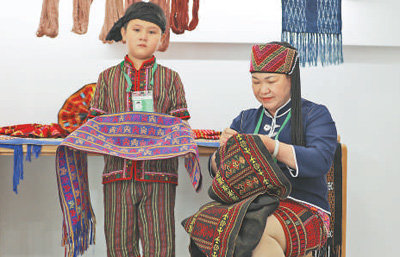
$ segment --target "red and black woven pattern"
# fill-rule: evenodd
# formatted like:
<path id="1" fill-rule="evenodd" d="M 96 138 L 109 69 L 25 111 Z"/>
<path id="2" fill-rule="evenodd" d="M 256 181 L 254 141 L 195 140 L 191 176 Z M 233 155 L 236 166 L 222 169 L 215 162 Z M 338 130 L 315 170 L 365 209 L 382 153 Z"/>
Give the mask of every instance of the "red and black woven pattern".
<path id="1" fill-rule="evenodd" d="M 84 86 L 76 92 L 69 97 L 65 102 L 61 108 L 58 114 L 58 122 L 62 128 L 70 133 L 72 132 L 82 125 L 87 119 L 89 115 L 89 108 L 90 102 L 94 94 L 94 90 L 96 86 L 96 82 L 91 84 L 88 84 Z"/>
<path id="2" fill-rule="evenodd" d="M 27 137 L 32 138 L 54 138 L 65 137 L 68 133 L 62 129 L 59 124 L 53 123 L 49 125 L 45 125 L 39 124 L 33 123 L 35 124 L 22 124 L 3 127 L 0 127 L 0 135 L 4 135 L 27 138 Z"/>
<path id="3" fill-rule="evenodd" d="M 287 243 L 287 247 L 285 255 L 289 257 L 300 256 L 304 256 L 310 251 L 320 248 L 326 243 L 327 238 L 327 234 L 324 228 L 322 219 L 318 216 L 317 212 L 310 210 L 303 205 L 292 200 L 287 199 L 280 202 L 279 208 L 275 210 L 274 214 L 280 222 L 284 230 Z"/>
<path id="4" fill-rule="evenodd" d="M 206 139 L 215 140 L 219 140 L 221 133 L 220 131 L 217 131 L 209 129 L 193 129 L 193 134 L 194 132 L 195 139 Z"/>
<path id="5" fill-rule="evenodd" d="M 195 244 L 201 251 L 204 256 L 223 257 L 232 257 L 235 249 L 235 241 L 239 232 L 244 217 L 249 206 L 257 196 L 254 196 L 232 205 L 227 205 L 216 202 L 210 202 L 201 207 L 199 211 L 194 215 L 184 220 L 182 224 Z"/>
<path id="6" fill-rule="evenodd" d="M 287 197 L 292 189 L 289 181 L 281 171 L 279 167 L 274 161 L 259 136 L 255 135 L 238 134 L 230 138 L 226 144 L 218 149 L 216 155 L 216 162 L 218 170 L 210 188 L 209 194 L 212 199 L 225 203 L 233 203 L 249 197 L 256 194 L 260 193 L 278 197 L 282 199 Z"/>
<path id="7" fill-rule="evenodd" d="M 250 72 L 260 72 L 277 73 L 290 74 L 295 64 L 297 53 L 295 49 L 290 48 L 274 43 L 269 43 L 267 44 L 257 44 L 252 47 L 251 57 Z"/>

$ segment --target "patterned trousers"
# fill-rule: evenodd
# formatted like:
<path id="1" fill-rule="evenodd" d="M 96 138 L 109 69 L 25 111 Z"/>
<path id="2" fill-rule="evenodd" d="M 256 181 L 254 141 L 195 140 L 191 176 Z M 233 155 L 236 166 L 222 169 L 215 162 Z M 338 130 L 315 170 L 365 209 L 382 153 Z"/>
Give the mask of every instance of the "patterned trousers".
<path id="1" fill-rule="evenodd" d="M 118 181 L 106 184 L 104 186 L 105 225 L 104 225 L 107 247 L 107 257 L 136 257 L 140 256 L 138 244 L 140 238 L 144 257 L 175 257 L 175 233 L 174 212 L 176 189 L 176 185 L 167 183 L 153 183 L 131 180 L 127 181 Z"/>

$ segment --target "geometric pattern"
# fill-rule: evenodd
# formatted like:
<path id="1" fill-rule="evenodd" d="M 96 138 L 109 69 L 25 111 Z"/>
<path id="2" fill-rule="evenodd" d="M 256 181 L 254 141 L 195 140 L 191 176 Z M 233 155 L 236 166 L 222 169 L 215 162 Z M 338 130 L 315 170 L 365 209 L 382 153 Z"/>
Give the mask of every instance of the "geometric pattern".
<path id="1" fill-rule="evenodd" d="M 253 45 L 251 55 L 250 72 L 262 72 L 275 73 L 290 74 L 294 66 L 296 58 L 296 50 L 280 45 L 276 43 L 269 43 L 267 44 L 261 44 Z"/>
<path id="2" fill-rule="evenodd" d="M 87 152 L 114 156 L 135 161 L 140 160 L 147 160 L 166 159 L 181 156 L 185 156 L 185 166 L 189 174 L 192 185 L 196 190 L 200 190 L 201 178 L 198 150 L 191 128 L 179 118 L 164 114 L 140 112 L 126 112 L 122 113 L 104 115 L 93 118 L 71 133 L 60 145 L 57 149 L 56 158 L 56 171 L 60 203 L 63 214 L 63 244 L 66 248 L 67 256 L 72 257 L 83 253 L 94 240 L 94 231 L 95 219 L 90 201 L 87 170 Z"/>

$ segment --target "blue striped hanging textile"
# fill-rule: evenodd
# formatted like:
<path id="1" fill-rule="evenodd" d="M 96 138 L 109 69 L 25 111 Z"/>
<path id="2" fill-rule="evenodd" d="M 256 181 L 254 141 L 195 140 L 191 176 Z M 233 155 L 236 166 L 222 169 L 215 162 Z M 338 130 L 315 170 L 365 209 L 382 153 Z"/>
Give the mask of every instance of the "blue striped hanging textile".
<path id="1" fill-rule="evenodd" d="M 343 63 L 342 44 L 342 36 L 341 31 L 342 27 L 341 14 L 341 0 L 282 0 L 282 41 L 286 41 L 298 49 L 300 58 L 300 63 L 303 67 L 307 64 L 311 66 L 317 66 L 319 61 L 323 66 Z"/>

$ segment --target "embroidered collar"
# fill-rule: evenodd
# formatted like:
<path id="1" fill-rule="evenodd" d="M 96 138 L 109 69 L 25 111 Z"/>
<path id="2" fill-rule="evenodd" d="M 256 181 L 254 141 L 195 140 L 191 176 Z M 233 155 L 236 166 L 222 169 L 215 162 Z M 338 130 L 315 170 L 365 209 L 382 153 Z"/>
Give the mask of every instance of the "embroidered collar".
<path id="1" fill-rule="evenodd" d="M 143 70 L 152 67 L 156 61 L 156 59 L 154 55 L 150 59 L 143 62 L 139 70 Z M 125 66 L 127 66 L 134 70 L 136 70 L 135 66 L 134 66 L 133 62 L 129 57 L 127 54 L 125 57 Z"/>
<path id="2" fill-rule="evenodd" d="M 276 112 L 274 117 L 264 108 L 264 111 L 267 117 L 273 118 L 278 118 L 283 116 L 287 114 L 291 109 L 291 99 L 289 99 L 285 104 L 278 108 Z"/>

